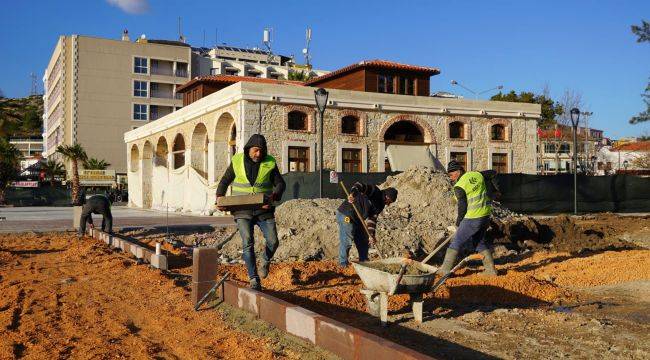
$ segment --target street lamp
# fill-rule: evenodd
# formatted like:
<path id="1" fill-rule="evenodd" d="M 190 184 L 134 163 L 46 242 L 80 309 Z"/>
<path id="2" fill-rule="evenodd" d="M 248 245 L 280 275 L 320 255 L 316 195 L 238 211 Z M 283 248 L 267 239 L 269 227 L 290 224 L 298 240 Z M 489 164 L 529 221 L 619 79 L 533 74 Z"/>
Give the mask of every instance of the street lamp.
<path id="1" fill-rule="evenodd" d="M 573 161 L 574 183 L 574 214 L 577 214 L 577 128 L 579 123 L 580 111 L 578 108 L 572 108 L 570 111 L 570 116 L 573 128 Z"/>
<path id="2" fill-rule="evenodd" d="M 591 158 L 592 166 L 592 172 L 595 176 L 596 172 L 596 166 L 597 158 L 596 156 L 592 156 Z"/>
<path id="3" fill-rule="evenodd" d="M 627 171 L 627 168 L 629 164 L 628 160 L 624 160 L 626 161 L 623 161 L 623 166 L 626 174 Z"/>
<path id="4" fill-rule="evenodd" d="M 503 89 L 503 85 L 499 85 L 493 88 L 479 92 L 476 92 L 463 85 L 455 80 L 451 80 L 451 85 L 454 85 L 459 86 L 468 91 L 472 93 L 477 99 L 479 95 L 480 95 L 493 90 L 499 90 Z"/>
<path id="5" fill-rule="evenodd" d="M 319 197 L 322 198 L 323 196 L 323 168 L 324 164 L 323 153 L 323 126 L 324 122 L 323 120 L 329 94 L 325 89 L 321 88 L 315 90 L 315 100 L 317 108 L 319 112 L 320 120 L 320 131 L 319 156 L 320 160 L 319 171 Z"/>

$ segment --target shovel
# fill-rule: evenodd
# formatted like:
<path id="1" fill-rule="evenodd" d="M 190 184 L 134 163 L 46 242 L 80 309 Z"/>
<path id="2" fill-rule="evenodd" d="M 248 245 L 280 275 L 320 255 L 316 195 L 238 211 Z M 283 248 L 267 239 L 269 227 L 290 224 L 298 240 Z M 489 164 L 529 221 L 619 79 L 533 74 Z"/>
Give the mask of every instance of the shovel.
<path id="1" fill-rule="evenodd" d="M 371 238 L 372 236 L 370 233 L 368 228 L 361 214 L 354 203 L 351 203 L 352 206 L 368 237 Z M 346 196 L 346 200 L 349 196 L 349 193 L 343 181 L 341 181 L 340 184 L 344 191 Z M 380 258 L 385 258 L 385 257 L 381 252 L 377 246 L 375 245 L 376 250 L 379 254 Z"/>

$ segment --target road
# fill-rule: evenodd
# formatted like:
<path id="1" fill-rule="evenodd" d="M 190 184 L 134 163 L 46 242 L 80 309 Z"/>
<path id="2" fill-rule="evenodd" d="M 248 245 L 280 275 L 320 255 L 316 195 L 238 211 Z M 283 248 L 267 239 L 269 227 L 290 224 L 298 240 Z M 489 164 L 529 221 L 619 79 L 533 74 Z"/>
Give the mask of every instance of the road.
<path id="1" fill-rule="evenodd" d="M 73 207 L 1 207 L 0 212 L 0 232 L 45 231 L 57 231 L 72 230 Z M 127 227 L 173 225 L 201 225 L 224 226 L 234 225 L 232 217 L 200 216 L 175 213 L 169 213 L 168 219 L 166 213 L 150 210 L 135 209 L 122 206 L 112 207 L 113 225 L 115 229 Z M 97 224 L 101 224 L 101 215 L 94 215 Z"/>

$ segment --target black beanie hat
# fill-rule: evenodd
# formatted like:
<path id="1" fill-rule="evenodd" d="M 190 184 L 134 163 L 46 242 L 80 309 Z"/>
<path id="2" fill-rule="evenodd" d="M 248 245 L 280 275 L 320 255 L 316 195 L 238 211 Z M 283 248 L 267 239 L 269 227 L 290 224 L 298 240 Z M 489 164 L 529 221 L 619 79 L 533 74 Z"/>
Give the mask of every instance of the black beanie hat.
<path id="1" fill-rule="evenodd" d="M 461 164 L 454 160 L 453 160 L 448 163 L 447 170 L 448 173 L 459 170 L 464 170 Z"/>
<path id="2" fill-rule="evenodd" d="M 388 197 L 392 202 L 396 202 L 398 193 L 397 189 L 390 187 L 382 190 L 383 195 Z"/>

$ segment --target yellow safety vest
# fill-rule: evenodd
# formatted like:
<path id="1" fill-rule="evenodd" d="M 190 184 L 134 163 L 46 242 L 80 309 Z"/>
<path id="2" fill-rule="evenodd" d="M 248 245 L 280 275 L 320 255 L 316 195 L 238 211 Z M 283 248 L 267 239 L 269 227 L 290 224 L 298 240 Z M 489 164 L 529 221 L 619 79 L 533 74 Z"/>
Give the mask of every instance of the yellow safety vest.
<path id="1" fill-rule="evenodd" d="M 464 218 L 471 219 L 479 218 L 490 215 L 492 210 L 488 196 L 484 178 L 480 172 L 471 171 L 462 175 L 454 186 L 462 189 L 465 191 L 467 199 L 467 211 Z"/>
<path id="2" fill-rule="evenodd" d="M 257 193 L 272 194 L 271 171 L 276 167 L 276 159 L 267 154 L 260 164 L 257 176 L 254 185 L 251 186 L 249 179 L 247 177 L 244 162 L 244 153 L 237 153 L 232 158 L 232 164 L 235 175 L 235 178 L 231 185 L 232 191 L 232 195 L 247 195 Z"/>

